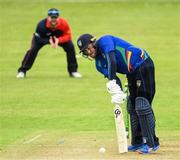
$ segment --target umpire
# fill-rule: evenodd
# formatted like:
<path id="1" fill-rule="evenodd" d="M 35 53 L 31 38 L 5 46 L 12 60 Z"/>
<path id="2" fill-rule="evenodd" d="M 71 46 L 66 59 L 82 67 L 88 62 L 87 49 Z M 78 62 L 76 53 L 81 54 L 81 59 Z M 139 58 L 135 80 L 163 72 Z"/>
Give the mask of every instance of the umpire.
<path id="1" fill-rule="evenodd" d="M 32 66 L 37 56 L 39 50 L 45 45 L 50 44 L 53 48 L 57 48 L 59 46 L 63 48 L 66 53 L 67 59 L 68 70 L 70 77 L 79 78 L 83 77 L 82 76 L 81 74 L 77 72 L 78 65 L 77 62 L 75 55 L 75 50 L 74 45 L 72 41 L 72 37 L 71 30 L 67 22 L 64 18 L 60 17 L 59 16 L 59 10 L 54 8 L 52 8 L 48 10 L 48 17 L 40 21 L 37 26 L 36 31 L 33 36 L 32 41 L 31 47 L 27 52 L 18 71 L 17 78 L 25 78 L 26 74 L 26 73 Z"/>

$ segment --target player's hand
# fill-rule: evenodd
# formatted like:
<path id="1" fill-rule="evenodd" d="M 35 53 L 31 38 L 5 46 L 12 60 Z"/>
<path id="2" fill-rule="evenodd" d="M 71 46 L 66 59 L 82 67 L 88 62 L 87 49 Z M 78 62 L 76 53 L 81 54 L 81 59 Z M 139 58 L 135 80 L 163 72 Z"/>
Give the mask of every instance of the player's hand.
<path id="1" fill-rule="evenodd" d="M 125 101 L 126 97 L 126 93 L 125 95 L 122 91 L 122 93 L 118 93 L 111 96 L 111 103 L 116 104 L 114 105 L 118 104 L 121 104 Z"/>
<path id="2" fill-rule="evenodd" d="M 54 49 L 54 44 L 52 36 L 50 36 L 49 42 Z"/>
<path id="3" fill-rule="evenodd" d="M 59 39 L 58 38 L 54 36 L 54 48 L 57 48 L 59 43 Z"/>
<path id="4" fill-rule="evenodd" d="M 116 85 L 116 80 L 110 80 L 110 81 L 106 83 L 107 90 L 109 93 L 113 95 L 114 94 L 121 93 L 122 91 L 119 85 L 117 83 Z"/>
<path id="5" fill-rule="evenodd" d="M 59 41 L 57 37 L 56 39 L 55 35 L 53 38 L 51 35 L 49 41 L 51 45 L 53 48 L 57 48 L 58 46 Z"/>
<path id="6" fill-rule="evenodd" d="M 126 94 L 123 92 L 118 84 L 116 84 L 116 80 L 110 80 L 110 81 L 106 83 L 107 91 L 112 95 L 111 98 L 111 102 L 114 104 L 120 104 L 124 102 L 126 98 Z"/>

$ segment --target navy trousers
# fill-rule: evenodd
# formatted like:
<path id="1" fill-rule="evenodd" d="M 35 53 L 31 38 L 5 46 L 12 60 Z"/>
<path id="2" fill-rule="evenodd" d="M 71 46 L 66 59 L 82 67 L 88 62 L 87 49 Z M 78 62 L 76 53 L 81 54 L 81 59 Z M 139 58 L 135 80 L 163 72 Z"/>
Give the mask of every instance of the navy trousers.
<path id="1" fill-rule="evenodd" d="M 18 70 L 18 72 L 22 71 L 22 72 L 26 73 L 32 66 L 35 60 L 40 49 L 45 45 L 50 44 L 48 43 L 38 43 L 34 35 L 32 39 L 31 47 L 26 53 L 22 62 L 21 66 Z M 75 49 L 73 44 L 72 41 L 68 41 L 68 42 L 58 45 L 63 48 L 66 53 L 67 59 L 67 69 L 70 75 L 72 72 L 76 72 L 78 67 L 77 61 L 75 55 Z"/>
<path id="2" fill-rule="evenodd" d="M 141 128 L 139 121 L 139 118 L 136 112 L 135 107 L 135 99 L 138 97 L 142 97 L 146 98 L 149 102 L 150 106 L 152 102 L 155 94 L 155 70 L 153 62 L 151 59 L 152 58 L 147 58 L 145 62 L 131 74 L 127 75 L 129 90 L 130 94 L 129 99 L 131 101 L 131 105 L 129 105 L 128 110 L 130 114 L 131 124 L 132 138 L 132 142 L 131 140 L 132 145 L 143 143 Z M 159 141 L 155 134 L 154 136 L 153 134 L 155 145 L 159 144 Z"/>

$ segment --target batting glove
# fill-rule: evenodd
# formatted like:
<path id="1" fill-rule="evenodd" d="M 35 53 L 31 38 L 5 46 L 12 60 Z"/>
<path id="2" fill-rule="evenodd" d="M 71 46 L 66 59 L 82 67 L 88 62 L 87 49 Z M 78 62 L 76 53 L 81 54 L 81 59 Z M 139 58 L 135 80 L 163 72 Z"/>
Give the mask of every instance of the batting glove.
<path id="1" fill-rule="evenodd" d="M 125 95 L 122 91 L 121 93 L 118 93 L 111 96 L 111 103 L 116 104 L 114 105 L 118 104 L 121 104 L 125 101 L 126 97 L 126 93 Z"/>
<path id="2" fill-rule="evenodd" d="M 109 93 L 113 95 L 114 94 L 121 93 L 122 91 L 119 85 L 117 83 L 116 85 L 116 80 L 110 80 L 110 81 L 106 83 L 107 90 Z"/>

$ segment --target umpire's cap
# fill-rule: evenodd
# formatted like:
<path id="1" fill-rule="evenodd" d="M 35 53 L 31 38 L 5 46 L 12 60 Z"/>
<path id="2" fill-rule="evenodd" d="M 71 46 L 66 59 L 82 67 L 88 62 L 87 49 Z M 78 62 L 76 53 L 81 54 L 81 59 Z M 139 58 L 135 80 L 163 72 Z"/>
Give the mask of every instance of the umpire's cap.
<path id="1" fill-rule="evenodd" d="M 78 38 L 77 43 L 77 44 L 80 50 L 80 54 L 81 52 L 84 53 L 83 51 L 86 49 L 89 44 L 95 42 L 96 40 L 97 39 L 90 34 L 83 34 Z"/>
<path id="2" fill-rule="evenodd" d="M 52 8 L 48 10 L 48 16 L 56 18 L 59 16 L 59 10 L 55 8 Z"/>

